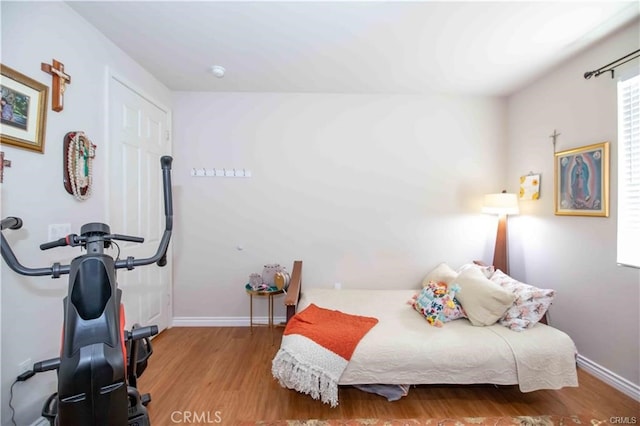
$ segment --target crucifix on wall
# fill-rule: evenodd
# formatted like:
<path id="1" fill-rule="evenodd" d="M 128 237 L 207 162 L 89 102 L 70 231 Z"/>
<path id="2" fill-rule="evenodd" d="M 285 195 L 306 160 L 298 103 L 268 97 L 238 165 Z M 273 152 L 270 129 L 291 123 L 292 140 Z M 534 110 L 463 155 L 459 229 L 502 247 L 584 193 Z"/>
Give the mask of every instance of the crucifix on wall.
<path id="1" fill-rule="evenodd" d="M 549 136 L 552 140 L 553 145 L 554 149 L 554 154 L 556 150 L 557 149 L 555 149 L 558 136 L 562 135 L 556 131 L 556 129 L 555 128 L 553 134 Z"/>
<path id="2" fill-rule="evenodd" d="M 42 71 L 46 72 L 52 75 L 52 109 L 57 112 L 62 111 L 64 106 L 64 92 L 66 88 L 66 84 L 71 84 L 71 76 L 64 72 L 64 64 L 54 59 L 52 64 L 42 63 L 41 66 Z"/>
<path id="3" fill-rule="evenodd" d="M 4 168 L 7 167 L 11 167 L 11 161 L 5 159 L 4 154 L 4 152 L 0 151 L 0 183 L 4 182 L 3 181 L 4 173 Z"/>

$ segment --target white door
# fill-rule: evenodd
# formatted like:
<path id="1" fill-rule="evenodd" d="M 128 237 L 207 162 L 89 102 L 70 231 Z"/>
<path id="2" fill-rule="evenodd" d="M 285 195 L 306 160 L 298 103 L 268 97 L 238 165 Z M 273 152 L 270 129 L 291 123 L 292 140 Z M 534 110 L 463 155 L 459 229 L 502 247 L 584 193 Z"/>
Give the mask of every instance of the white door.
<path id="1" fill-rule="evenodd" d="M 171 146 L 169 126 L 169 112 L 145 98 L 113 76 L 109 83 L 109 194 L 110 225 L 112 233 L 144 237 L 144 243 L 118 242 L 121 260 L 131 256 L 139 258 L 152 256 L 156 251 L 165 226 L 160 159 L 164 155 L 171 155 Z M 127 329 L 136 323 L 143 325 L 157 325 L 160 330 L 167 328 L 170 320 L 171 288 L 171 255 L 169 251 L 167 265 L 161 268 L 154 264 L 138 267 L 131 271 L 124 269 L 118 270 L 118 285 L 122 289 Z"/>

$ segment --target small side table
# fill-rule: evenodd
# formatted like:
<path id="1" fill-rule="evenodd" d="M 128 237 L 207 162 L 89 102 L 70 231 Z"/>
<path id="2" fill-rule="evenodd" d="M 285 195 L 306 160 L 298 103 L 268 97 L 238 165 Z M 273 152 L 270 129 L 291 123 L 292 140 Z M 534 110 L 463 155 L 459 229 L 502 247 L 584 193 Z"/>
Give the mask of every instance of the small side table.
<path id="1" fill-rule="evenodd" d="M 245 292 L 249 295 L 250 299 L 250 329 L 253 333 L 253 326 L 267 326 L 270 328 L 274 328 L 274 302 L 273 300 L 274 296 L 284 293 L 284 290 L 273 287 L 263 290 L 253 290 L 248 283 L 245 287 Z M 253 319 L 253 296 L 262 297 L 268 297 L 268 324 L 260 323 L 255 323 Z"/>

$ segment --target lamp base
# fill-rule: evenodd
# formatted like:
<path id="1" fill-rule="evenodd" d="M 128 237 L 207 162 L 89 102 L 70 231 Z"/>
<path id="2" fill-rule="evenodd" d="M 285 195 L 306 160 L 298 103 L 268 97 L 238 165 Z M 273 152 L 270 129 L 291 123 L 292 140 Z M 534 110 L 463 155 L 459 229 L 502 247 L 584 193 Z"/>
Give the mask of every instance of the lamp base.
<path id="1" fill-rule="evenodd" d="M 493 265 L 496 269 L 499 269 L 508 275 L 509 273 L 508 269 L 507 248 L 507 214 L 500 214 L 499 216 L 496 240 L 494 252 Z"/>

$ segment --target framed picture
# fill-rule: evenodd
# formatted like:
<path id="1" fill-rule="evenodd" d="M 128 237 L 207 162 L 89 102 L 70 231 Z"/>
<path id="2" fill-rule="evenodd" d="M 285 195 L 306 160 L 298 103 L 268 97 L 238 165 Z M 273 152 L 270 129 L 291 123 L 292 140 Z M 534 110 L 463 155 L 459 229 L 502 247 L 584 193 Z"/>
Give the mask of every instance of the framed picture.
<path id="1" fill-rule="evenodd" d="M 529 175 L 521 176 L 520 181 L 519 200 L 538 200 L 540 197 L 540 180 L 541 174 L 536 174 L 530 173 Z"/>
<path id="2" fill-rule="evenodd" d="M 609 213 L 609 142 L 604 142 L 555 153 L 555 215 L 594 216 L 608 217 Z"/>
<path id="3" fill-rule="evenodd" d="M 48 91 L 48 87 L 4 65 L 0 64 L 1 75 L 0 80 L 0 87 L 2 98 L 1 119 L 0 132 L 1 136 L 0 143 L 38 152 L 44 154 L 44 148 Z"/>

